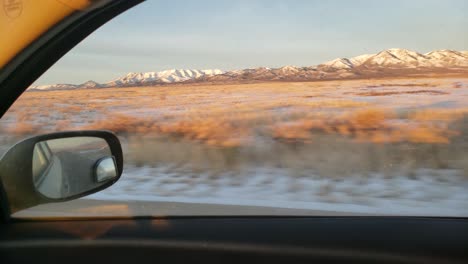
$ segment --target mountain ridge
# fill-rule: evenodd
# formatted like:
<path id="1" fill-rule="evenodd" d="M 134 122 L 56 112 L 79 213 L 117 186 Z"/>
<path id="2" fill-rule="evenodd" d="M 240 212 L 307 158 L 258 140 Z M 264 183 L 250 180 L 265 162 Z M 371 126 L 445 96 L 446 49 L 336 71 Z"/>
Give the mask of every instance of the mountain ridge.
<path id="1" fill-rule="evenodd" d="M 101 84 L 91 80 L 79 85 L 73 84 L 60 84 L 32 86 L 28 90 L 56 90 L 122 87 L 159 85 L 181 83 L 216 83 L 220 82 L 231 83 L 258 81 L 311 81 L 315 80 L 361 78 L 390 75 L 395 76 L 409 74 L 421 74 L 439 72 L 459 72 L 468 73 L 468 51 L 458 51 L 445 49 L 428 52 L 424 54 L 405 49 L 392 48 L 373 54 L 365 54 L 349 58 L 339 58 L 314 66 L 298 67 L 289 65 L 278 68 L 259 67 L 259 68 L 224 71 L 217 69 L 207 69 L 203 70 L 191 69 L 173 69 L 156 72 L 145 72 L 135 73 L 131 72 L 117 79 Z"/>

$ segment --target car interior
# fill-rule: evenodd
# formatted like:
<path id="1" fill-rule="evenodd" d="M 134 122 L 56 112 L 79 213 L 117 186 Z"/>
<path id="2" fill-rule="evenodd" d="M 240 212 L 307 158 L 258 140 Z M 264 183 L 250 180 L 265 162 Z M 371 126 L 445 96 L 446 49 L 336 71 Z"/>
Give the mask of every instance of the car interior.
<path id="1" fill-rule="evenodd" d="M 109 263 L 161 262 L 224 263 L 262 262 L 267 263 L 468 263 L 468 219 L 464 217 L 341 215 L 332 216 L 284 215 L 187 215 L 110 217 L 76 216 L 15 218 L 10 215 L 20 210 L 44 203 L 69 201 L 106 188 L 118 180 L 123 171 L 122 150 L 119 141 L 112 133 L 104 131 L 73 131 L 39 136 L 19 143 L 3 157 L 0 167 L 1 180 L 0 185 L 0 263 L 62 263 L 66 262 Z M 88 1 L 90 6 L 66 15 L 59 23 L 48 29 L 14 56 L 0 71 L 0 111 L 3 115 L 25 90 L 51 66 L 87 36 L 113 18 L 139 4 L 141 0 L 117 0 L 113 1 Z M 55 181 L 54 169 L 58 166 L 67 166 L 66 162 L 57 163 L 51 156 L 54 151 L 80 163 L 68 173 L 82 170 L 84 174 L 93 171 L 85 182 L 76 189 L 71 188 L 63 190 L 40 184 Z M 94 137 L 102 140 L 108 149 L 102 152 L 93 152 L 86 157 L 97 157 L 91 161 L 75 157 L 61 148 L 54 140 L 71 140 L 77 137 Z M 67 185 L 76 186 L 69 177 Z"/>

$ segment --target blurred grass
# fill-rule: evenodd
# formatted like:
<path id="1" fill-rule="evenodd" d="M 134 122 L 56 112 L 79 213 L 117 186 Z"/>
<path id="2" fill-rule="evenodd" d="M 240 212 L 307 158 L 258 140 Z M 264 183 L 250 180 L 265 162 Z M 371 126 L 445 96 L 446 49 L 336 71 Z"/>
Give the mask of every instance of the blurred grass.
<path id="1" fill-rule="evenodd" d="M 0 125 L 3 136 L 3 146 L 21 137 L 48 132 L 81 129 L 104 129 L 114 131 L 123 140 L 126 151 L 126 162 L 139 166 L 157 166 L 161 164 L 172 164 L 181 169 L 188 165 L 193 171 L 237 171 L 249 166 L 262 166 L 286 168 L 293 170 L 298 177 L 308 170 L 315 170 L 319 175 L 336 176 L 381 172 L 387 175 L 398 173 L 411 176 L 417 168 L 450 168 L 463 170 L 468 176 L 467 108 L 414 108 L 401 111 L 397 101 L 392 105 L 375 104 L 372 100 L 357 100 L 356 96 L 375 96 L 376 91 L 361 93 L 358 89 L 401 86 L 394 89 L 417 89 L 414 91 L 380 92 L 377 97 L 400 95 L 417 96 L 422 86 L 427 96 L 438 96 L 450 93 L 451 85 L 444 89 L 440 79 L 435 79 L 432 85 L 428 79 L 423 83 L 412 80 L 392 84 L 393 80 L 337 81 L 306 83 L 271 83 L 240 85 L 180 85 L 174 86 L 35 92 L 27 92 L 15 104 Z"/>

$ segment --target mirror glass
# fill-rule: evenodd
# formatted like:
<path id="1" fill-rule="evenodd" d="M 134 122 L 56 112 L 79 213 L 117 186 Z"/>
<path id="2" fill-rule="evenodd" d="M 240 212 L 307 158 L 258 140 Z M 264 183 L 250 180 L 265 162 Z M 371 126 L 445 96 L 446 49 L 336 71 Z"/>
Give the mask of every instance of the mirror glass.
<path id="1" fill-rule="evenodd" d="M 96 180 L 98 182 L 103 182 L 113 178 L 117 177 L 117 170 L 115 161 L 113 157 L 106 157 L 99 160 L 96 164 L 96 170 L 95 168 Z"/>
<path id="2" fill-rule="evenodd" d="M 70 137 L 43 141 L 36 143 L 34 148 L 33 159 L 33 181 L 36 189 L 43 195 L 49 198 L 58 199 L 65 198 L 90 191 L 101 186 L 118 175 L 116 165 L 109 146 L 105 139 L 94 137 Z"/>

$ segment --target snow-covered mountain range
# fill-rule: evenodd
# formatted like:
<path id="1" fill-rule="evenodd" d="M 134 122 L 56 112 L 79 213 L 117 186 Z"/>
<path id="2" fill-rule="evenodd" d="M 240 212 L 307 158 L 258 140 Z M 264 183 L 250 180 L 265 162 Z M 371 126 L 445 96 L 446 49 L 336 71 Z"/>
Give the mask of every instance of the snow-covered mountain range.
<path id="1" fill-rule="evenodd" d="M 303 67 L 287 66 L 279 68 L 268 68 L 264 67 L 229 71 L 223 71 L 218 69 L 198 70 L 182 69 L 178 70 L 174 69 L 157 72 L 129 73 L 122 77 L 106 83 L 100 84 L 93 81 L 89 81 L 79 85 L 69 84 L 61 84 L 33 86 L 29 90 L 47 90 L 93 88 L 117 87 L 144 86 L 168 84 L 186 82 L 238 82 L 261 81 L 302 81 L 324 79 L 335 79 L 360 78 L 393 75 L 398 75 L 451 72 L 468 73 L 468 51 L 440 50 L 430 52 L 423 54 L 405 49 L 393 49 L 383 50 L 376 54 L 367 54 L 349 58 L 340 58 L 314 66 Z"/>
<path id="2" fill-rule="evenodd" d="M 139 85 L 161 83 L 174 83 L 197 79 L 204 77 L 207 77 L 223 73 L 224 72 L 218 69 L 202 70 L 190 70 L 183 69 L 179 70 L 171 69 L 173 70 L 168 70 L 157 72 L 133 73 L 129 73 L 122 77 L 105 84 L 108 86 L 118 86 Z"/>
<path id="3" fill-rule="evenodd" d="M 365 69 L 382 68 L 393 69 L 397 68 L 401 69 L 432 68 L 451 68 L 468 67 L 468 60 L 467 51 L 460 52 L 451 50 L 438 50 L 423 54 L 404 49 L 389 49 L 375 54 L 367 54 L 348 59 L 344 58 L 336 59 L 332 61 L 319 65 L 318 68 L 345 69 L 358 68 Z"/>

